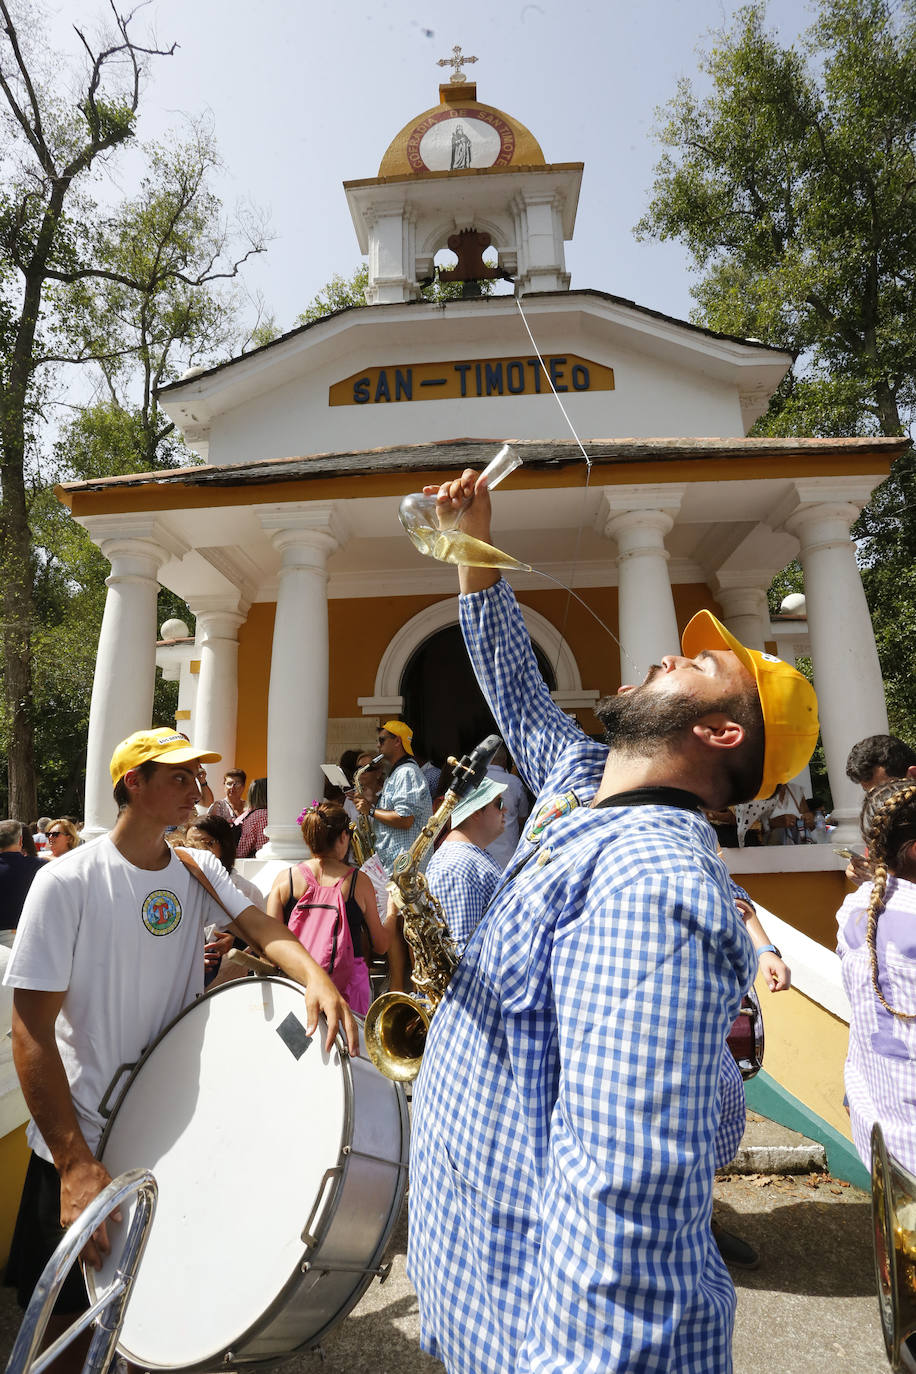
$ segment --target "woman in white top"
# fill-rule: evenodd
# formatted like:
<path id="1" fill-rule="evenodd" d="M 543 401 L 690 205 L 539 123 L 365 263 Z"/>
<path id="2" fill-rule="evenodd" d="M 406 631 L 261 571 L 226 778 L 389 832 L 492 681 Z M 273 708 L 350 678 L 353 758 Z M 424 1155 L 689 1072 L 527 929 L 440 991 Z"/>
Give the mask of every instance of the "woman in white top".
<path id="1" fill-rule="evenodd" d="M 866 1166 L 870 1168 L 870 1135 L 873 1122 L 880 1121 L 888 1149 L 908 1170 L 916 1172 L 916 782 L 904 779 L 875 789 L 867 795 L 862 815 L 862 829 L 875 879 L 847 897 L 838 913 L 838 952 L 842 961 L 843 982 L 851 1007 L 849 1046 L 845 1072 L 846 1095 L 855 1145 Z"/>
<path id="2" fill-rule="evenodd" d="M 181 847 L 188 849 L 206 849 L 216 857 L 226 870 L 234 886 L 258 909 L 267 912 L 266 896 L 253 883 L 234 869 L 239 830 L 220 815 L 206 815 L 195 819 L 189 826 Z M 229 961 L 222 963 L 223 956 L 231 950 L 235 942 L 231 935 L 215 929 L 204 949 L 206 969 L 205 986 L 209 988 L 246 975 L 247 969 L 242 965 Z M 243 941 L 238 941 L 238 948 L 243 947 Z"/>
<path id="3" fill-rule="evenodd" d="M 236 829 L 221 816 L 206 816 L 198 818 L 188 827 L 183 847 L 190 849 L 206 849 L 215 855 L 223 865 L 235 887 L 246 896 L 253 905 L 266 912 L 267 908 L 266 897 L 255 884 L 234 869 L 238 836 Z"/>

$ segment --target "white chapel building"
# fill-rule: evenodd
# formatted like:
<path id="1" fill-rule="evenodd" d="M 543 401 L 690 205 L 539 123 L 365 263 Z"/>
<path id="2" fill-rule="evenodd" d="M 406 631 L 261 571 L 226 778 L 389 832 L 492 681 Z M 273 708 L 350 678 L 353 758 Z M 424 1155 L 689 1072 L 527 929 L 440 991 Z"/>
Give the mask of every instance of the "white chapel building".
<path id="1" fill-rule="evenodd" d="M 537 572 L 510 574 L 555 698 L 591 733 L 598 729 L 590 706 L 678 645 L 680 629 L 697 609 L 708 605 L 749 646 L 813 658 L 830 782 L 838 815 L 851 834 L 859 799 L 843 768 L 855 740 L 887 729 L 882 680 L 849 527 L 906 442 L 893 439 L 747 439 L 792 359 L 764 345 L 710 332 L 570 278 L 564 256 L 575 229 L 582 163 L 548 162 L 536 138 L 511 115 L 477 100 L 476 86 L 459 75 L 439 89 L 439 103 L 408 121 L 383 153 L 376 176 L 344 183 L 359 249 L 368 260 L 367 302 L 292 331 L 266 346 L 164 387 L 160 400 L 204 465 L 68 484 L 59 493 L 112 565 L 93 690 L 87 769 L 86 829 L 97 834 L 115 818 L 107 764 L 116 741 L 149 724 L 157 656 L 156 596 L 160 584 L 184 597 L 197 619 L 194 641 L 159 645 L 160 667 L 180 677 L 178 724 L 195 742 L 220 751 L 225 763 L 269 779 L 269 840 L 261 858 L 287 861 L 304 855 L 296 814 L 322 787 L 321 762 L 374 740 L 377 723 L 400 713 L 414 726 L 419 753 L 438 755 L 472 745 L 488 729 L 457 639 L 457 573 L 417 553 L 396 519 L 401 496 L 487 461 L 506 439 L 518 448 L 524 463 L 494 494 L 494 541 Z M 438 253 L 451 246 L 466 276 L 481 275 L 487 245 L 515 292 L 432 303 L 420 296 Z M 765 593 L 773 575 L 798 555 L 804 566 L 807 621 L 770 623 Z M 621 648 L 559 587 L 539 571 L 574 589 L 620 638 Z M 558 400 L 588 453 L 586 462 Z"/>

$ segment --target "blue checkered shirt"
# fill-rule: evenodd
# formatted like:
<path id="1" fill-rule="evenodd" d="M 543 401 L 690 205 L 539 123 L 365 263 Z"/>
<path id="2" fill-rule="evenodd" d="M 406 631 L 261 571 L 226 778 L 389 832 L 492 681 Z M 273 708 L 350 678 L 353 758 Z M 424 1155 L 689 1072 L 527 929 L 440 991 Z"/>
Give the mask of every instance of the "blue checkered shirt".
<path id="1" fill-rule="evenodd" d="M 433 812 L 429 788 L 420 768 L 413 759 L 407 758 L 398 763 L 387 777 L 377 803 L 377 810 L 396 812 L 399 816 L 412 818 L 410 827 L 401 829 L 373 820 L 372 825 L 378 858 L 389 876 L 399 854 L 411 847 Z M 429 857 L 428 853 L 420 867 L 425 870 Z"/>
<path id="2" fill-rule="evenodd" d="M 450 934 L 460 949 L 464 948 L 477 926 L 502 875 L 500 868 L 489 854 L 472 843 L 447 840 L 435 852 L 429 864 L 426 875 L 427 884 L 441 905 Z"/>
<path id="3" fill-rule="evenodd" d="M 554 705 L 539 673 L 511 590 L 501 584 L 461 600 L 462 624 L 474 667 L 507 745 L 537 800 L 516 853 L 434 1017 L 415 1096 L 411 1156 L 409 1272 L 419 1296 L 422 1343 L 452 1374 L 641 1371 L 717 1374 L 729 1372 L 735 1293 L 710 1232 L 719 1074 L 725 1036 L 753 973 L 753 949 L 733 902 L 712 829 L 699 813 L 670 807 L 576 808 L 548 823 L 536 844 L 526 838 L 546 801 L 573 788 L 581 804 L 595 796 L 607 750 L 587 737 Z"/>

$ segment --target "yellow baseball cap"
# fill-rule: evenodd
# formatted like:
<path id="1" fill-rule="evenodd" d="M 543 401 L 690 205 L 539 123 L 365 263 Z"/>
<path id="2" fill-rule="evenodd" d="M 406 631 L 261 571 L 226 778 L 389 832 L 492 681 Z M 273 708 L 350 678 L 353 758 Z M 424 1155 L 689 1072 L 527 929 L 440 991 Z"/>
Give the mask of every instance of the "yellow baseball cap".
<path id="1" fill-rule="evenodd" d="M 391 734 L 395 735 L 400 738 L 405 751 L 413 757 L 413 751 L 411 745 L 413 731 L 407 724 L 401 721 L 393 720 L 384 723 L 381 728 Z"/>
<path id="2" fill-rule="evenodd" d="M 148 761 L 176 764 L 197 760 L 204 763 L 219 761 L 222 756 L 218 753 L 197 748 L 190 743 L 187 738 L 170 727 L 159 727 L 152 730 L 136 732 L 119 744 L 113 753 L 110 765 L 111 778 L 114 785 L 129 771 Z"/>
<path id="3" fill-rule="evenodd" d="M 813 753 L 819 734 L 817 700 L 813 687 L 797 669 L 770 654 L 745 648 L 710 611 L 701 610 L 690 621 L 682 634 L 682 652 L 691 659 L 704 650 L 723 649 L 732 651 L 747 670 L 754 675 L 763 716 L 765 735 L 763 776 L 755 800 L 768 798 L 779 784 L 786 783 L 804 768 Z"/>

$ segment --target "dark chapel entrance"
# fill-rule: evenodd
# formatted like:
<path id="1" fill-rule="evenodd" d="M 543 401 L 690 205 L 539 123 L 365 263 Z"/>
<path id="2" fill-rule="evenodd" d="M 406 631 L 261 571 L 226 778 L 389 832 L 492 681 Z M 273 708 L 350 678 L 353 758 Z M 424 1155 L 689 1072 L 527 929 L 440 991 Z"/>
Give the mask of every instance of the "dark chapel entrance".
<path id="1" fill-rule="evenodd" d="M 497 728 L 475 679 L 459 627 L 453 624 L 435 633 L 416 650 L 405 667 L 401 684 L 404 706 L 403 717 L 414 729 L 414 749 L 418 756 L 441 764 L 449 754 L 459 758 Z M 551 690 L 556 688 L 556 678 L 549 661 L 536 644 L 535 652 L 541 673 Z"/>

